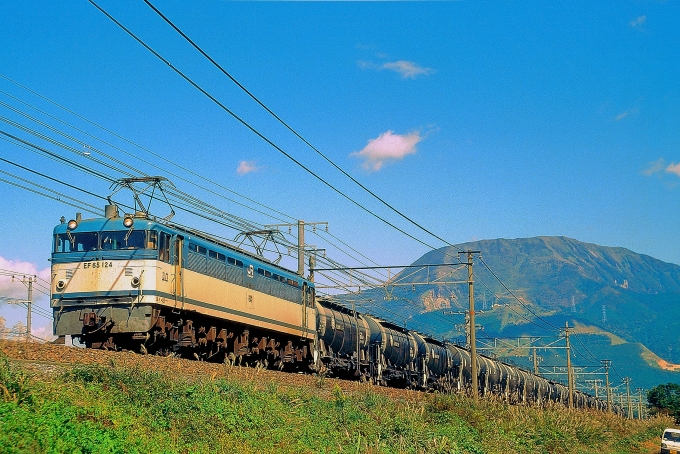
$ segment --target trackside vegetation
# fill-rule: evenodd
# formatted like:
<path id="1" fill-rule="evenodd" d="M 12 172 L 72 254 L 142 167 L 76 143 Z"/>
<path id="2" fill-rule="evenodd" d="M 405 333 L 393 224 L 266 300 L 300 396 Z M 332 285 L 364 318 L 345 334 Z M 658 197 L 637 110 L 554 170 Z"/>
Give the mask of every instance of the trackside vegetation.
<path id="1" fill-rule="evenodd" d="M 200 378 L 114 364 L 74 366 L 61 372 L 40 373 L 22 368 L 0 353 L 0 453 L 15 453 L 374 453 L 641 453 L 658 452 L 658 441 L 663 428 L 673 424 L 672 419 L 661 417 L 645 421 L 629 420 L 599 412 L 584 412 L 555 407 L 545 409 L 523 406 L 510 406 L 498 400 L 482 399 L 477 405 L 463 395 L 411 393 L 409 397 L 389 396 L 367 385 L 350 392 L 342 390 L 334 381 L 320 377 L 310 385 L 291 386 L 263 378 L 254 369 L 250 380 L 228 376 Z"/>

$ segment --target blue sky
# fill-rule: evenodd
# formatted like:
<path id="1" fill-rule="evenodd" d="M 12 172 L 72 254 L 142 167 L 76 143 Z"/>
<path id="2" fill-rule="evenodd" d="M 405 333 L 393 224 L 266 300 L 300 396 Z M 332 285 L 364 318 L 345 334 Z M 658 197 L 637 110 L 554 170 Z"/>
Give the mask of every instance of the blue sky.
<path id="1" fill-rule="evenodd" d="M 562 235 L 603 245 L 620 246 L 673 263 L 680 263 L 679 223 L 680 169 L 680 8 L 677 2 L 644 1 L 596 2 L 158 2 L 154 4 L 253 94 L 337 165 L 420 224 L 452 244 L 478 239 Z M 325 186 L 235 120 L 142 47 L 85 0 L 69 2 L 2 2 L 0 13 L 0 101 L 57 125 L 56 121 L 36 112 L 21 101 L 82 130 L 58 126 L 89 145 L 149 173 L 168 176 L 179 188 L 226 211 L 261 224 L 281 223 L 277 217 L 259 213 L 197 188 L 134 159 L 131 154 L 171 170 L 168 160 L 295 219 L 329 222 L 330 233 L 382 265 L 407 265 L 428 251 L 427 247 L 392 229 Z M 323 179 L 371 211 L 434 247 L 445 245 L 400 218 L 348 180 L 283 127 L 191 47 L 141 1 L 101 0 L 100 5 L 237 115 Z M 13 222 L 0 241 L 0 267 L 47 274 L 51 230 L 62 215 L 69 219 L 79 210 L 0 181 L 0 211 Z M 105 197 L 111 192 L 109 184 L 0 140 L 0 156 Z M 104 203 L 0 161 L 0 169 L 99 206 Z M 156 157 L 24 90 L 8 78 L 153 152 Z M 38 145 L 47 143 L 3 120 L 0 129 Z M 175 220 L 219 233 L 221 229 L 179 212 Z M 11 121 L 36 125 L 2 104 L 0 114 Z M 334 248 L 313 235 L 307 241 L 334 254 Z M 97 152 L 72 158 L 90 166 Z M 4 282 L 3 292 L 23 294 L 23 289 Z M 98 142 L 85 134 L 100 137 L 124 152 Z M 6 319 L 14 309 L 0 307 Z"/>

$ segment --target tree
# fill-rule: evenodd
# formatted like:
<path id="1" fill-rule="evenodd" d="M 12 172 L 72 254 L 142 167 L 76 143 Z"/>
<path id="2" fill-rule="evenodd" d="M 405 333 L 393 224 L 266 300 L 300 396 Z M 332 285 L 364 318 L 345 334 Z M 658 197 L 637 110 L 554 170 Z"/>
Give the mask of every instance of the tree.
<path id="1" fill-rule="evenodd" d="M 672 383 L 665 384 L 659 385 L 647 391 L 647 397 L 648 403 L 652 406 L 654 411 L 658 413 L 665 413 L 675 417 L 676 423 L 680 421 L 680 384 Z"/>

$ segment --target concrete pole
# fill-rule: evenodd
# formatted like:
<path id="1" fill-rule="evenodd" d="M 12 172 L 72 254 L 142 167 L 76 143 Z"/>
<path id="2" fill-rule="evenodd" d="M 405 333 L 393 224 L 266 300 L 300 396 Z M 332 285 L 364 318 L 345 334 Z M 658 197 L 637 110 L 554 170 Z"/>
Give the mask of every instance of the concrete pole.
<path id="1" fill-rule="evenodd" d="M 567 359 L 568 386 L 569 397 L 568 398 L 569 408 L 573 408 L 573 390 L 574 386 L 573 373 L 571 365 L 570 352 L 570 346 L 569 333 L 568 320 L 565 324 L 566 351 Z"/>
<path id="2" fill-rule="evenodd" d="M 32 330 L 31 326 L 32 322 L 32 308 L 33 292 L 32 285 L 35 280 L 36 276 L 29 276 L 28 281 L 28 286 L 27 309 L 27 324 L 26 341 L 31 343 L 32 339 Z"/>
<path id="3" fill-rule="evenodd" d="M 304 277 L 304 269 L 305 265 L 304 260 L 304 226 L 305 224 L 303 220 L 299 220 L 298 223 L 298 270 L 297 274 L 302 277 Z"/>
<path id="4" fill-rule="evenodd" d="M 533 371 L 535 375 L 538 375 L 538 363 L 537 358 L 536 349 L 534 346 L 533 351 Z"/>
<path id="5" fill-rule="evenodd" d="M 605 368 L 606 384 L 607 407 L 607 411 L 611 412 L 611 392 L 609 380 L 609 369 L 611 362 L 610 360 L 602 360 L 603 363 Z"/>
<path id="6" fill-rule="evenodd" d="M 630 378 L 626 376 L 624 380 L 626 385 L 627 403 L 628 413 L 627 417 L 628 419 L 632 419 L 632 407 L 630 391 Z"/>
<path id="7" fill-rule="evenodd" d="M 638 402 L 638 418 L 639 420 L 643 419 L 642 414 L 642 394 L 643 388 L 637 388 L 638 394 L 639 395 Z"/>
<path id="8" fill-rule="evenodd" d="M 479 398 L 478 381 L 478 370 L 476 344 L 474 297 L 474 286 L 472 262 L 472 251 L 467 251 L 468 265 L 469 302 L 469 324 L 470 340 L 471 362 L 472 384 L 473 398 L 476 402 Z"/>

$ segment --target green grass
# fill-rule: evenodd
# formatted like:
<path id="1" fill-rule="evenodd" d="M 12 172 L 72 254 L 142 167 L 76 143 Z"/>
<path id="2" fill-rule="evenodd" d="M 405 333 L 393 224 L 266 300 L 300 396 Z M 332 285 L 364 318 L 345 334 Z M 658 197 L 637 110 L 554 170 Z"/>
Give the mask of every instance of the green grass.
<path id="1" fill-rule="evenodd" d="M 477 404 L 460 395 L 423 394 L 416 399 L 394 400 L 370 389 L 347 393 L 328 380 L 309 387 L 288 387 L 260 380 L 198 379 L 121 366 L 80 366 L 60 375 L 34 375 L 14 366 L 0 352 L 0 453 L 229 453 L 234 452 L 337 453 L 651 453 L 663 428 L 673 423 L 667 420 L 630 421 L 598 412 L 572 411 L 558 407 L 543 409 L 507 405 L 501 401 L 484 399 Z"/>

